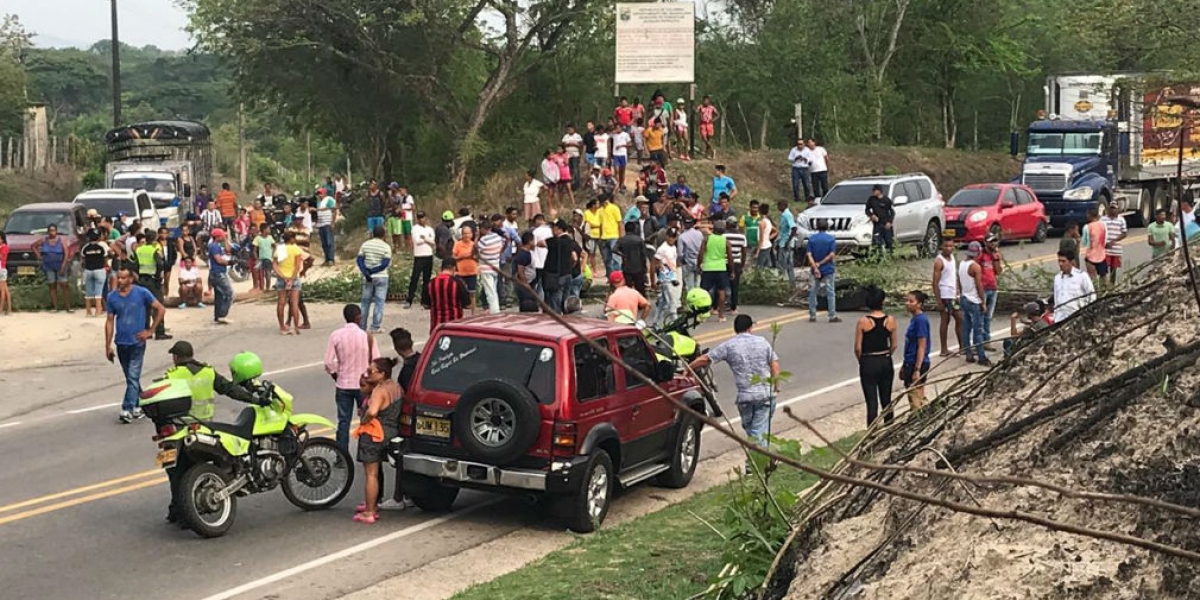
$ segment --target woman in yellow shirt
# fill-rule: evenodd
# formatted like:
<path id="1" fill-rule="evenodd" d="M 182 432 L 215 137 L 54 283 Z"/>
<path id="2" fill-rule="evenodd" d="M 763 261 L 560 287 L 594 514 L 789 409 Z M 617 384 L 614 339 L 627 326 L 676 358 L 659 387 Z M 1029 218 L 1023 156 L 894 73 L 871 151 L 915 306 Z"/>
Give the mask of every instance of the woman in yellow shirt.
<path id="1" fill-rule="evenodd" d="M 285 243 L 277 247 L 273 267 L 277 280 L 275 286 L 277 293 L 277 318 L 281 335 L 300 335 L 300 316 L 299 300 L 301 285 L 300 275 L 305 261 L 308 257 L 304 250 L 295 243 L 295 234 L 290 231 L 285 231 L 283 239 Z M 292 321 L 293 330 L 289 331 L 285 322 L 285 307 L 289 307 L 293 316 Z"/>
<path id="2" fill-rule="evenodd" d="M 475 315 L 476 301 L 476 295 L 478 276 L 478 263 L 476 257 L 476 245 L 474 239 L 474 228 L 464 226 L 461 230 L 461 239 L 454 244 L 453 255 L 456 261 L 457 271 L 457 276 L 461 278 L 466 285 L 469 295 L 469 308 L 471 316 Z"/>

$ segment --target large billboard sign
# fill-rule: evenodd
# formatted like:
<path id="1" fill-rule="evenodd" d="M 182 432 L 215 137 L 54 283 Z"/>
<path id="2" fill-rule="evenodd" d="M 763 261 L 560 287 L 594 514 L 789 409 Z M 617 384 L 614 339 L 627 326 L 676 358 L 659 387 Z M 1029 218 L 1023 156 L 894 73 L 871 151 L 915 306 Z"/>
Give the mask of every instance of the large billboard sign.
<path id="1" fill-rule="evenodd" d="M 691 0 L 679 2 L 616 3 L 616 60 L 615 83 L 689 83 L 695 81 L 695 4 Z"/>

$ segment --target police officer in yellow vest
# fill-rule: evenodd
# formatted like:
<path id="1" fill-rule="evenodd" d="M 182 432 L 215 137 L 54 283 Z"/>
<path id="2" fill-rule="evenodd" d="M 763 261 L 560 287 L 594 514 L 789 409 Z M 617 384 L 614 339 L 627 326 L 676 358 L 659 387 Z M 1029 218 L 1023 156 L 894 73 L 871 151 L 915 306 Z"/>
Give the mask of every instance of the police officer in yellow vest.
<path id="1" fill-rule="evenodd" d="M 145 243 L 140 243 L 134 251 L 134 257 L 137 264 L 138 284 L 151 292 L 160 303 L 164 301 L 161 282 L 165 265 L 165 259 L 160 247 L 157 242 L 157 233 L 148 230 Z M 165 332 L 165 318 L 156 327 L 155 340 L 166 340 L 172 337 Z"/>
<path id="2" fill-rule="evenodd" d="M 166 372 L 166 378 L 187 380 L 192 393 L 192 405 L 188 417 L 200 421 L 211 421 L 215 414 L 215 395 L 220 394 L 235 400 L 252 404 L 256 403 L 257 399 L 251 391 L 225 378 L 212 367 L 195 359 L 192 345 L 186 341 L 178 341 L 169 350 L 175 365 Z M 166 520 L 171 523 L 178 522 L 177 496 L 180 479 L 191 465 L 186 453 L 179 453 L 177 463 L 167 470 L 171 493 L 171 502 Z"/>

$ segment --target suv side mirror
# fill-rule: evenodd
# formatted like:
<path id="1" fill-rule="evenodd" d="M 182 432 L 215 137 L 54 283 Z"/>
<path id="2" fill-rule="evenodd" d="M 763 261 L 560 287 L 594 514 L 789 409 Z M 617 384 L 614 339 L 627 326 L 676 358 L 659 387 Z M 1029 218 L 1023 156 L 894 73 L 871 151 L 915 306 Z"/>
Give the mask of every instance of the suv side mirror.
<path id="1" fill-rule="evenodd" d="M 909 199 L 908 195 L 898 195 L 893 200 L 893 205 L 902 205 L 908 203 Z"/>
<path id="2" fill-rule="evenodd" d="M 656 382 L 663 383 L 670 381 L 675 377 L 675 368 L 674 363 L 670 360 L 661 360 L 656 363 L 655 374 L 655 378 Z"/>

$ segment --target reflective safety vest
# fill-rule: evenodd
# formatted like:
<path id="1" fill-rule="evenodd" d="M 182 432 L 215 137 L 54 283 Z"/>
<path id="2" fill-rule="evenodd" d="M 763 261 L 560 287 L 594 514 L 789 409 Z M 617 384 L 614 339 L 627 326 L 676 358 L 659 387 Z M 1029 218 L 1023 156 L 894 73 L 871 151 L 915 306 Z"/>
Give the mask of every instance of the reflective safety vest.
<path id="1" fill-rule="evenodd" d="M 144 244 L 135 250 L 136 259 L 138 264 L 138 272 L 140 276 L 156 276 L 158 271 L 156 259 L 157 253 L 157 246 L 153 244 Z"/>
<path id="2" fill-rule="evenodd" d="M 189 416 L 198 420 L 212 420 L 215 414 L 215 405 L 214 401 L 215 395 L 214 384 L 217 372 L 211 367 L 204 364 L 198 372 L 194 373 L 185 365 L 178 365 L 165 372 L 168 379 L 182 379 L 187 381 L 192 393 L 192 402 Z"/>

